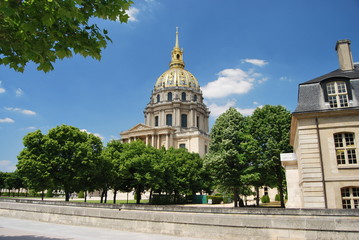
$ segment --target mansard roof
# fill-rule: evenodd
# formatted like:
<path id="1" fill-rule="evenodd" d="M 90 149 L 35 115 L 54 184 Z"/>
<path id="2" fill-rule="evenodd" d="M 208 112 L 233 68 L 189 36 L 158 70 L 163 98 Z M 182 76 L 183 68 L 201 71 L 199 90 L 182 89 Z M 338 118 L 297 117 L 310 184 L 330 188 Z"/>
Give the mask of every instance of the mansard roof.
<path id="1" fill-rule="evenodd" d="M 355 64 L 354 66 L 354 70 L 350 71 L 344 71 L 340 69 L 339 69 L 313 79 L 306 82 L 299 84 L 301 85 L 317 83 L 319 83 L 325 80 L 335 78 L 340 78 L 355 79 L 359 79 L 359 64 Z"/>

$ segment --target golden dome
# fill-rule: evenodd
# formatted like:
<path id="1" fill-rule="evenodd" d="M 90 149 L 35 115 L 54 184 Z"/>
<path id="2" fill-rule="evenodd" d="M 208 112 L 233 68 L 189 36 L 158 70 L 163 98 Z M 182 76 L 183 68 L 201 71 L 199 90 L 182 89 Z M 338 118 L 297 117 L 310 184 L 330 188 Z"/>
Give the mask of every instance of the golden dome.
<path id="1" fill-rule="evenodd" d="M 155 86 L 155 90 L 158 90 L 162 88 L 171 87 L 184 87 L 199 90 L 199 86 L 198 81 L 190 72 L 184 69 L 185 65 L 183 59 L 183 49 L 181 50 L 179 46 L 178 33 L 178 29 L 177 27 L 176 36 L 176 40 L 175 45 L 171 53 L 171 58 L 170 69 L 163 73 L 157 80 Z"/>
<path id="2" fill-rule="evenodd" d="M 173 67 L 175 68 L 171 68 L 164 73 L 157 79 L 155 87 L 156 90 L 163 88 L 170 87 L 182 87 L 191 88 L 197 90 L 199 90 L 199 86 L 198 81 L 193 75 L 193 74 L 186 70 L 182 68 Z"/>

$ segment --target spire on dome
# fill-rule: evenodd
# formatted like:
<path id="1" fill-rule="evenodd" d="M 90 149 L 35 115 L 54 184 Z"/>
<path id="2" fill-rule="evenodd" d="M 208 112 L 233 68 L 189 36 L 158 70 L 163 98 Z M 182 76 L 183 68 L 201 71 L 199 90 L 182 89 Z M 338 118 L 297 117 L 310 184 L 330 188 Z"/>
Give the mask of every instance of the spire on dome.
<path id="1" fill-rule="evenodd" d="M 179 39 L 178 35 L 179 35 L 178 31 L 178 27 L 176 27 L 176 38 L 175 45 L 172 51 L 172 57 L 170 65 L 170 68 L 184 68 L 185 66 L 183 59 L 183 50 L 180 49 L 179 44 Z"/>
<path id="2" fill-rule="evenodd" d="M 178 27 L 176 27 L 176 39 L 175 48 L 179 48 L 179 44 L 178 33 Z"/>

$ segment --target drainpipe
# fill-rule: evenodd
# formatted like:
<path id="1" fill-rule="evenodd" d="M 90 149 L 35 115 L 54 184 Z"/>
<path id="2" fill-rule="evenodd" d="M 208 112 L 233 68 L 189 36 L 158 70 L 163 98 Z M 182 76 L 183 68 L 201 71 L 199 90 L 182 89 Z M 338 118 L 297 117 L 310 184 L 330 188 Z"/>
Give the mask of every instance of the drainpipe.
<path id="1" fill-rule="evenodd" d="M 317 117 L 315 118 L 316 124 L 316 128 L 318 141 L 319 151 L 320 163 L 321 165 L 322 181 L 324 195 L 324 199 L 325 207 L 327 210 L 328 206 L 327 199 L 326 185 L 325 180 L 325 176 L 323 162 L 322 151 L 320 135 L 319 130 L 319 126 L 318 119 Z"/>

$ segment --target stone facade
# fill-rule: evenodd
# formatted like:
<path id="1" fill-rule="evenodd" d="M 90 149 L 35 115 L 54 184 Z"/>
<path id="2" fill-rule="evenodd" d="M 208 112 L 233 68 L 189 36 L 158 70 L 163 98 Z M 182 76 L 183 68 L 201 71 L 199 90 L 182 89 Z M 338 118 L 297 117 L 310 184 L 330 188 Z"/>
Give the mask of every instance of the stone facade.
<path id="1" fill-rule="evenodd" d="M 359 208 L 359 166 L 357 155 L 359 128 L 359 65 L 354 64 L 351 56 L 349 40 L 342 40 L 337 42 L 336 49 L 338 53 L 340 68 L 332 72 L 299 85 L 299 91 L 298 106 L 292 115 L 291 134 L 291 141 L 295 154 L 292 158 L 282 158 L 282 164 L 285 168 L 288 186 L 288 198 L 287 207 L 304 208 Z"/>
<path id="2" fill-rule="evenodd" d="M 186 148 L 191 152 L 199 153 L 202 157 L 208 150 L 209 140 L 209 129 L 208 120 L 210 112 L 203 101 L 203 96 L 198 81 L 193 74 L 184 69 L 185 65 L 183 59 L 183 50 L 179 49 L 178 30 L 176 33 L 176 42 L 171 54 L 171 58 L 170 69 L 163 73 L 157 80 L 151 95 L 150 101 L 144 110 L 145 120 L 144 124 L 140 123 L 127 131 L 121 133 L 121 142 L 129 142 L 140 139 L 147 144 L 157 148 L 164 146 L 167 150 L 169 147 L 180 148 Z"/>

